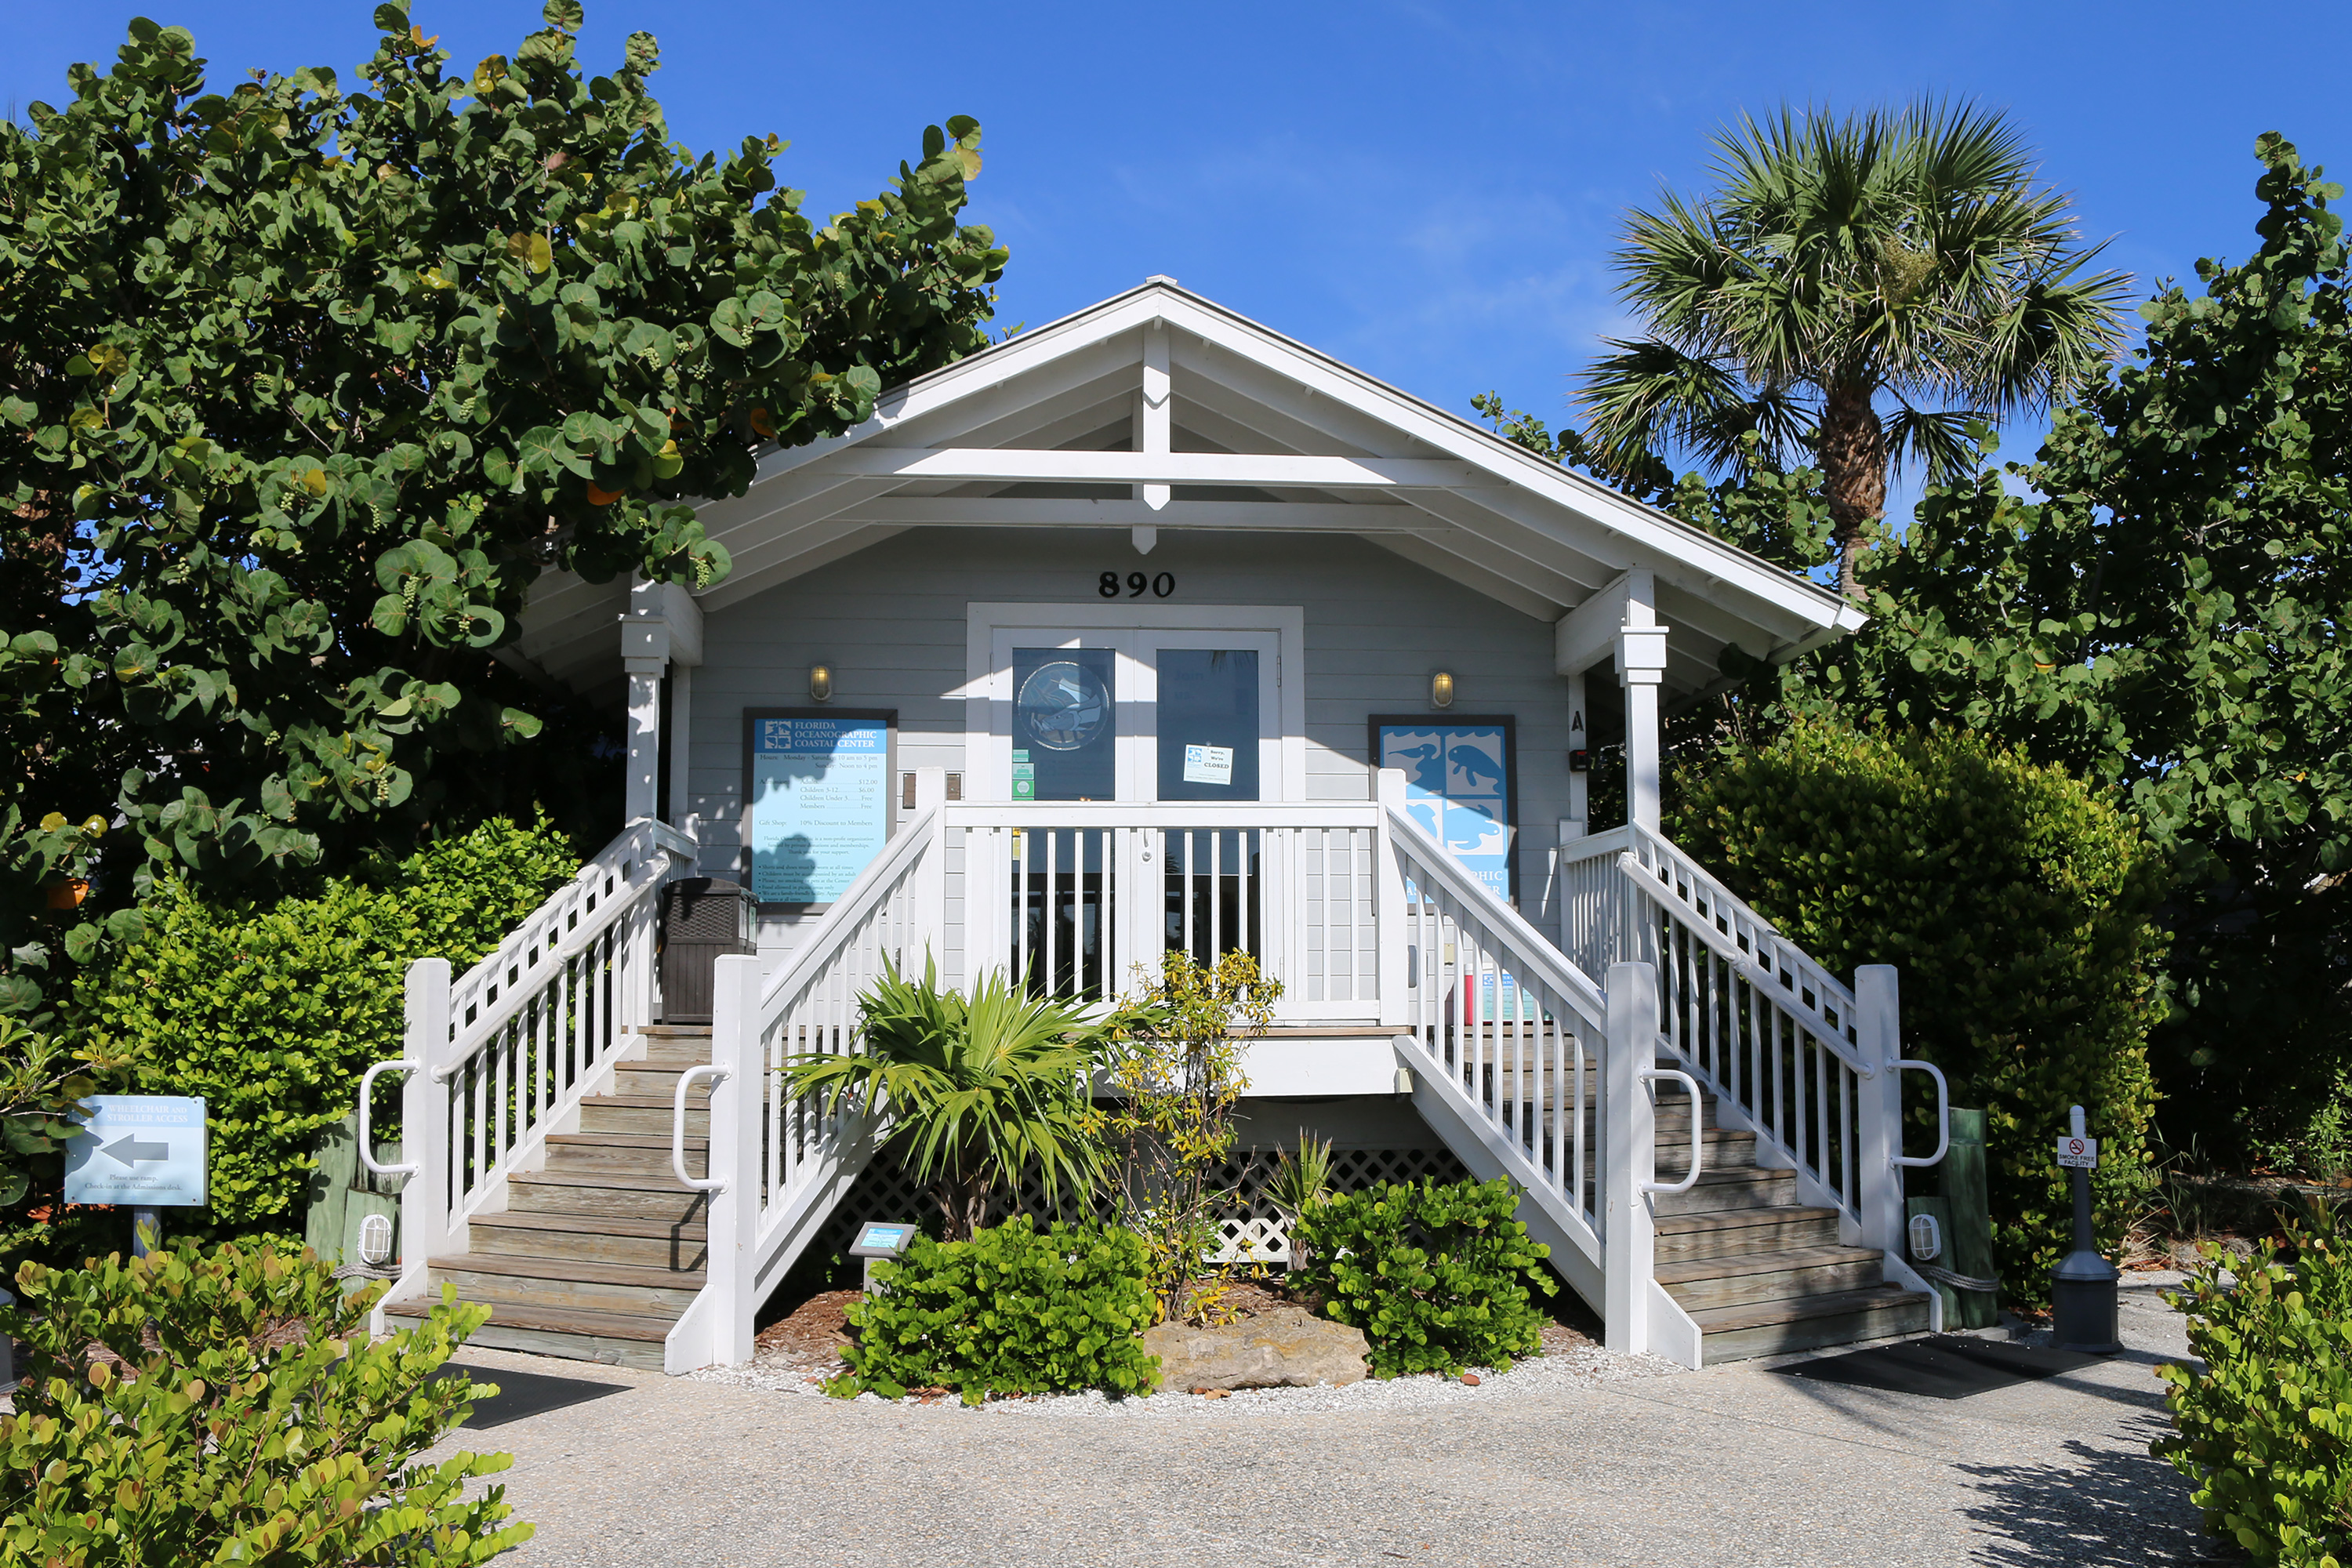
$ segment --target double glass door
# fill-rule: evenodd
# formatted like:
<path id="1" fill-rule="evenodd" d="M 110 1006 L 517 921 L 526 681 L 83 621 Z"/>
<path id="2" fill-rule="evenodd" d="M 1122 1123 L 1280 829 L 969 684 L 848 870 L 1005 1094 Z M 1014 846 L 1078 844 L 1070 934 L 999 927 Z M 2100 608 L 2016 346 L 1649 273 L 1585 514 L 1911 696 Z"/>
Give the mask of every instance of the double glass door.
<path id="1" fill-rule="evenodd" d="M 1255 802 L 1280 793 L 1276 635 L 1244 631 L 1070 631 L 1001 627 L 995 632 L 997 668 L 1009 672 L 1009 744 L 1002 752 L 1001 798 L 1017 801 Z"/>
<path id="2" fill-rule="evenodd" d="M 1274 631 L 997 629 L 993 655 L 1008 700 L 997 739 L 998 797 L 1018 803 L 1110 802 L 1164 804 L 1255 802 L 1281 796 L 1278 639 Z M 1131 984 L 1134 963 L 1156 969 L 1158 959 L 1136 948 L 1156 942 L 1212 965 L 1222 952 L 1261 946 L 1263 833 L 1168 819 L 1162 813 L 1156 827 L 1041 827 L 1012 834 L 1013 965 L 1036 991 L 1066 996 L 1106 998 Z"/>

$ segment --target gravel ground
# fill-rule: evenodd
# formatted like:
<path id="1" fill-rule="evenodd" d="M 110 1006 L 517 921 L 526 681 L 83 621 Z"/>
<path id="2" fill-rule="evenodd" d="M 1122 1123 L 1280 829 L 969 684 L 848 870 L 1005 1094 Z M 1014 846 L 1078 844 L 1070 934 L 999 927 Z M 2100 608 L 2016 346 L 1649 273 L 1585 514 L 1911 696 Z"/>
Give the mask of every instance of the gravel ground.
<path id="1" fill-rule="evenodd" d="M 1812 1568 L 1864 1563 L 2110 1568 L 2231 1561 L 2200 1536 L 2182 1481 L 2146 1448 L 2167 1427 L 2153 1365 L 2186 1352 L 2181 1322 L 2155 1298 L 2168 1276 L 2126 1277 L 2124 1354 L 2063 1375 L 1947 1402 L 1780 1375 L 1753 1362 L 1675 1376 L 1622 1375 L 1637 1368 L 1536 1363 L 1472 1388 L 1433 1381 L 1203 1398 L 1168 1394 L 1119 1406 L 1069 1398 L 964 1408 L 840 1401 L 476 1350 L 462 1357 L 492 1379 L 501 1367 L 627 1384 L 621 1392 L 453 1439 L 447 1447 L 511 1451 L 507 1499 L 540 1532 L 514 1559 L 525 1568 L 783 1564 L 924 1568 L 1213 1563 L 1240 1559 L 1261 1564 L 1741 1564 L 1743 1568 Z M 1158 1411 L 1194 1416 L 1174 1443 Z"/>

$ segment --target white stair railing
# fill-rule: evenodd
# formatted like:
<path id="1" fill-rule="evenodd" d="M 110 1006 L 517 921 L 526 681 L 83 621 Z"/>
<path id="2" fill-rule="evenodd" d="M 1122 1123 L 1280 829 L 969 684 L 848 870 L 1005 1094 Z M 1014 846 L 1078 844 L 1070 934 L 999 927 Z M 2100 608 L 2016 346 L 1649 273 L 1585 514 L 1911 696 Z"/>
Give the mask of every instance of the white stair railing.
<path id="1" fill-rule="evenodd" d="M 768 982 L 762 984 L 753 957 L 721 957 L 714 983 L 710 1120 L 707 1283 L 667 1335 L 664 1363 L 673 1373 L 749 1360 L 755 1310 L 797 1259 L 873 1152 L 873 1128 L 846 1110 L 828 1114 L 815 1096 L 793 1096 L 785 1089 L 784 1069 L 796 1058 L 856 1050 L 859 999 L 891 963 L 919 975 L 942 945 L 945 854 L 940 804 L 945 775 L 938 769 L 919 770 L 919 813 L 902 826 Z"/>
<path id="2" fill-rule="evenodd" d="M 1394 911 L 1400 976 L 1387 1020 L 1409 1031 L 1414 1104 L 1479 1176 L 1509 1176 L 1535 1200 L 1520 1215 L 1552 1250 L 1552 1262 L 1587 1300 L 1601 1304 L 1610 1349 L 1656 1353 L 1697 1366 L 1699 1330 L 1654 1278 L 1654 1173 L 1655 984 L 1645 964 L 1616 964 L 1606 994 L 1549 941 L 1465 870 L 1405 810 L 1402 773 L 1386 769 L 1380 779 L 1390 880 L 1381 898 Z"/>
<path id="3" fill-rule="evenodd" d="M 446 959 L 420 959 L 406 973 L 404 1058 L 383 1067 L 406 1068 L 402 1117 L 410 1177 L 402 1189 L 402 1273 L 385 1300 L 402 1300 L 424 1292 L 427 1259 L 467 1252 L 470 1216 L 503 1206 L 507 1176 L 542 1163 L 544 1139 L 610 1077 L 627 1034 L 650 1022 L 655 993 L 655 935 L 660 888 L 696 868 L 696 847 L 685 835 L 659 821 L 639 820 L 614 839 L 486 957 L 452 983 Z M 362 1155 L 376 1170 L 372 1149 Z"/>
<path id="4" fill-rule="evenodd" d="M 1633 960 L 1654 965 L 1659 994 L 1659 1049 L 1686 1066 L 1717 1097 L 1722 1123 L 1755 1132 L 1759 1163 L 1794 1170 L 1801 1201 L 1835 1209 L 1844 1242 L 1880 1248 L 1893 1278 L 1924 1289 L 1902 1256 L 1903 1166 L 1928 1163 L 1901 1156 L 1900 1072 L 1914 1068 L 1934 1074 L 1942 1101 L 1942 1078 L 1930 1065 L 1901 1058 L 1897 977 L 1892 965 L 1860 965 L 1851 989 L 1661 835 L 1636 824 L 1561 847 L 1564 943 L 1580 961 Z"/>

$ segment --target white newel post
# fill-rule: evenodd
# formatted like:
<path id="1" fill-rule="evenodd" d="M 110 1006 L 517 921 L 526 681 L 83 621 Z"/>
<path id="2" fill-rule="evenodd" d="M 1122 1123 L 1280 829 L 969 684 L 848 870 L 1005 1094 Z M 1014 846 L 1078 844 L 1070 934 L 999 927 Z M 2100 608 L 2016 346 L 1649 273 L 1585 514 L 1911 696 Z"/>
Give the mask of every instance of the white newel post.
<path id="1" fill-rule="evenodd" d="M 946 831 L 943 818 L 935 821 L 931 840 L 913 874 L 914 931 L 910 932 L 912 949 L 899 958 L 902 972 L 919 973 L 926 958 L 935 959 L 943 976 L 949 972 L 946 910 Z M 942 766 L 914 769 L 916 786 L 914 817 L 940 810 L 945 803 L 946 771 Z"/>
<path id="2" fill-rule="evenodd" d="M 1859 1084 L 1859 1149 L 1861 1245 L 1888 1252 L 1904 1248 L 1906 1222 L 1902 1172 L 1893 1163 L 1902 1151 L 1901 1075 L 1894 1064 L 1900 1058 L 1899 981 L 1896 965 L 1858 965 L 1855 971 L 1856 1045 L 1864 1063 L 1874 1069 L 1874 1076 Z"/>
<path id="3" fill-rule="evenodd" d="M 450 1063 L 451 964 L 444 958 L 423 958 L 412 962 L 405 972 L 404 1058 L 418 1065 L 403 1082 L 403 1162 L 417 1167 L 403 1183 L 401 1193 L 400 1278 L 386 1299 L 408 1300 L 424 1294 L 429 1258 L 467 1251 L 463 1227 L 452 1224 L 451 1195 L 457 1185 L 452 1167 L 450 1084 L 435 1070 Z M 372 1328 L 385 1332 L 380 1308 Z"/>
<path id="4" fill-rule="evenodd" d="M 695 836 L 695 816 L 690 804 L 690 749 L 692 701 L 692 665 L 675 661 L 667 673 L 670 687 L 669 739 L 667 774 L 671 825 L 691 837 Z"/>
<path id="5" fill-rule="evenodd" d="M 1652 1197 L 1643 1189 L 1655 1179 L 1654 1114 L 1649 1089 L 1639 1074 L 1655 1065 L 1658 1031 L 1658 1000 L 1654 969 L 1645 963 L 1617 963 L 1609 968 L 1605 991 L 1607 1028 L 1601 1078 L 1601 1159 L 1604 1208 L 1604 1315 L 1606 1349 L 1617 1353 L 1645 1353 L 1650 1348 L 1648 1296 L 1654 1268 L 1654 1222 Z"/>
<path id="6" fill-rule="evenodd" d="M 733 1366 L 749 1361 L 752 1352 L 753 1321 L 759 1303 L 751 1299 L 752 1251 L 756 1241 L 762 1191 L 761 1124 L 767 1073 L 760 1042 L 761 966 L 756 955 L 730 954 L 715 961 L 711 1063 L 726 1074 L 711 1089 L 708 1175 L 726 1184 L 708 1196 L 707 1288 L 717 1313 L 709 1320 L 709 1362 Z"/>
<path id="7" fill-rule="evenodd" d="M 1405 884 L 1391 839 L 1391 814 L 1402 812 L 1405 803 L 1405 774 L 1402 769 L 1381 768 L 1375 773 L 1375 795 L 1381 808 L 1375 825 L 1377 980 L 1381 1022 L 1387 1026 L 1406 1024 L 1412 1017 L 1408 998 L 1409 962 L 1419 956 L 1407 952 L 1407 936 L 1412 926 L 1406 907 Z"/>

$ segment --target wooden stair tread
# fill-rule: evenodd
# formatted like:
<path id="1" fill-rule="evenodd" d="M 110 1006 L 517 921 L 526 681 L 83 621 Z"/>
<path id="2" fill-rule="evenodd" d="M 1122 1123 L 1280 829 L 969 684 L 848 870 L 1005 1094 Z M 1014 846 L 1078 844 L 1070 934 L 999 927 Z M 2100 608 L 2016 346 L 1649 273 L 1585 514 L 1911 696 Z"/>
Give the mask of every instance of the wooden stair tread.
<path id="1" fill-rule="evenodd" d="M 1925 1293 L 1902 1290 L 1890 1285 L 1784 1300 L 1695 1310 L 1688 1314 L 1705 1333 L 1734 1331 L 1860 1312 L 1923 1305 L 1928 1300 Z"/>
<path id="2" fill-rule="evenodd" d="M 625 1216 L 509 1211 L 473 1216 L 469 1223 L 471 1226 L 506 1227 L 543 1232 L 625 1236 L 656 1239 L 707 1240 L 707 1222 L 699 1220 L 690 1223 Z"/>
<path id="3" fill-rule="evenodd" d="M 612 1264 L 562 1258 L 482 1252 L 428 1259 L 429 1268 L 446 1272 L 471 1272 L 560 1282 L 657 1288 L 688 1287 L 699 1290 L 707 1280 L 703 1270 L 678 1270 L 646 1266 Z"/>
<path id="4" fill-rule="evenodd" d="M 1880 1252 L 1862 1247 L 1828 1246 L 1793 1248 L 1727 1257 L 1657 1263 L 1653 1272 L 1659 1283 L 1668 1285 L 1748 1275 L 1881 1260 Z"/>
<path id="5" fill-rule="evenodd" d="M 666 1112 L 675 1111 L 675 1095 L 642 1095 L 614 1093 L 588 1097 L 581 1102 L 583 1107 L 614 1107 L 632 1109 L 657 1109 Z M 706 1113 L 708 1107 L 690 1100 L 688 1108 L 690 1114 Z M 623 1064 L 630 1068 L 636 1068 L 642 1064 Z"/>
<path id="6" fill-rule="evenodd" d="M 538 1308 L 508 1303 L 493 1303 L 491 1326 L 578 1335 L 655 1342 L 665 1342 L 678 1315 L 621 1313 L 566 1308 Z M 439 1303 L 437 1297 L 401 1302 L 383 1309 L 388 1316 L 424 1318 Z"/>
<path id="7" fill-rule="evenodd" d="M 689 1037 L 708 1039 L 712 1036 L 712 1027 L 709 1024 L 693 1025 L 657 1024 L 638 1026 L 635 1032 L 648 1037 L 666 1038 L 679 1038 Z"/>
<path id="8" fill-rule="evenodd" d="M 545 1142 L 551 1146 L 564 1146 L 670 1150 L 674 1147 L 672 1138 L 667 1135 L 625 1133 L 550 1133 Z M 708 1150 L 708 1138 L 689 1135 L 685 1140 L 685 1147 L 690 1152 Z"/>
<path id="9" fill-rule="evenodd" d="M 1743 1209 L 1710 1211 L 1683 1215 L 1659 1215 L 1654 1226 L 1657 1235 L 1683 1234 L 1834 1217 L 1836 1210 L 1826 1206 L 1761 1205 Z"/>
<path id="10" fill-rule="evenodd" d="M 707 1196 L 695 1190 L 679 1185 L 672 1173 L 653 1175 L 621 1173 L 575 1173 L 541 1171 L 514 1173 L 508 1178 L 511 1185 L 525 1185 L 662 1193 L 690 1196 Z"/>

